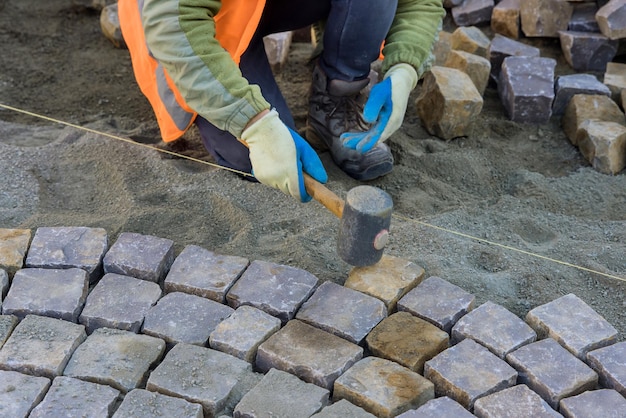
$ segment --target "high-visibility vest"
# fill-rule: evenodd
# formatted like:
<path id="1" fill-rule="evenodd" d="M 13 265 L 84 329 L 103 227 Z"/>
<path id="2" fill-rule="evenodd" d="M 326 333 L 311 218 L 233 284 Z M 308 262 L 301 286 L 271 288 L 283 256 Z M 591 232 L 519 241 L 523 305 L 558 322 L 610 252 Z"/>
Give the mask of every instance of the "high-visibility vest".
<path id="1" fill-rule="evenodd" d="M 153 108 L 160 130 L 163 141 L 170 142 L 175 140 L 182 136 L 194 121 L 197 115 L 186 103 L 165 69 L 151 54 L 146 43 L 143 29 L 141 16 L 144 0 L 118 0 L 118 12 L 121 30 L 126 44 L 129 50 L 134 74 L 140 89 L 147 98 Z M 247 48 L 255 32 L 261 17 L 265 4 L 265 0 L 222 0 L 222 7 L 214 19 L 216 27 L 216 39 L 231 56 L 235 62 L 239 63 L 241 57 Z"/>

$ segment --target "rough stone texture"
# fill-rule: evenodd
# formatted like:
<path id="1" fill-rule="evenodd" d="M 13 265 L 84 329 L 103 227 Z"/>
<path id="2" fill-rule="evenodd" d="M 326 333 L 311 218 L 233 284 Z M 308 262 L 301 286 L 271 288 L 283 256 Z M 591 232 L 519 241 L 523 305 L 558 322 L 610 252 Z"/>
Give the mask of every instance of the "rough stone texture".
<path id="1" fill-rule="evenodd" d="M 398 364 L 388 360 L 375 357 L 367 357 L 358 362 L 336 380 L 333 393 L 333 400 L 345 399 L 380 418 L 393 417 L 408 410 L 416 408 L 434 398 L 434 387 L 432 383 L 420 375 Z"/>
<path id="2" fill-rule="evenodd" d="M 610 89 L 611 93 L 611 98 L 617 103 L 620 99 L 621 92 L 626 88 L 626 64 L 614 62 L 607 63 L 607 68 L 605 73 L 603 82 Z"/>
<path id="3" fill-rule="evenodd" d="M 454 30 L 450 39 L 450 45 L 453 50 L 460 50 L 475 54 L 483 57 L 488 58 L 487 53 L 490 43 L 490 39 L 484 34 L 482 30 L 475 26 L 469 26 L 465 27 L 460 27 Z"/>
<path id="4" fill-rule="evenodd" d="M 461 4 L 465 0 L 443 0 L 443 6 L 446 8 L 452 8 Z"/>
<path id="5" fill-rule="evenodd" d="M 286 322 L 292 319 L 302 303 L 310 297 L 320 280 L 308 271 L 288 266 L 257 260 L 252 262 L 242 276 L 231 288 L 226 297 L 229 305 L 235 309 L 243 305 L 249 305 L 260 309 Z"/>
<path id="6" fill-rule="evenodd" d="M 558 37 L 558 31 L 567 30 L 569 22 L 573 13 L 573 8 L 572 4 L 566 1 L 558 0 L 524 0 L 520 2 L 521 29 L 526 37 Z"/>
<path id="7" fill-rule="evenodd" d="M 494 0 L 472 0 L 462 2 L 461 4 L 451 9 L 451 13 L 454 21 L 457 26 L 467 26 L 478 25 L 490 22 L 494 5 Z"/>
<path id="8" fill-rule="evenodd" d="M 576 142 L 582 154 L 592 167 L 598 171 L 605 174 L 616 174 L 623 170 L 626 165 L 626 126 L 614 122 L 610 122 L 594 120 L 586 120 L 580 126 L 577 132 Z"/>
<path id="9" fill-rule="evenodd" d="M 572 31 L 591 32 L 601 32 L 595 16 L 599 8 L 598 3 L 594 1 L 592 2 L 573 3 L 573 13 L 568 25 L 568 30 Z"/>
<path id="10" fill-rule="evenodd" d="M 141 389 L 134 389 L 127 394 L 112 418 L 152 418 L 157 416 L 164 417 L 191 418 L 203 418 L 203 410 L 201 405 L 197 403 L 192 403 L 183 399 Z"/>
<path id="11" fill-rule="evenodd" d="M 552 112 L 552 104 L 554 97 L 554 73 L 557 61 L 551 58 L 535 57 L 521 57 L 511 56 L 504 59 L 501 70 L 498 83 L 498 91 L 508 117 L 515 122 L 540 124 L 549 122 Z"/>
<path id="12" fill-rule="evenodd" d="M 0 229 L 0 268 L 6 270 L 11 278 L 16 271 L 23 267 L 25 257 L 31 237 L 31 231 L 28 229 Z"/>
<path id="13" fill-rule="evenodd" d="M 451 41 L 452 33 L 445 31 L 440 31 L 437 39 L 433 47 L 433 51 L 434 59 L 433 65 L 442 66 L 444 65 L 451 50 Z"/>
<path id="14" fill-rule="evenodd" d="M 517 56 L 540 57 L 540 50 L 537 48 L 504 36 L 495 33 L 488 50 L 488 55 L 491 65 L 491 78 L 497 83 L 501 70 L 502 64 L 505 58 L 511 56 Z"/>
<path id="15" fill-rule="evenodd" d="M 319 411 L 329 403 L 329 391 L 313 384 L 304 382 L 293 375 L 276 369 L 271 369 L 262 379 L 258 385 L 245 394 L 234 410 L 233 418 L 281 417 L 300 418 L 307 418 Z"/>
<path id="16" fill-rule="evenodd" d="M 614 418 L 624 417 L 626 413 L 626 399 L 620 395 L 617 391 L 610 389 L 599 389 L 601 390 L 588 391 L 579 395 L 560 400 L 559 410 L 564 417 L 569 418 L 599 417 Z"/>
<path id="17" fill-rule="evenodd" d="M 610 39 L 621 39 L 626 38 L 626 2 L 617 0 L 610 1 L 599 9 L 596 14 L 596 20 L 601 32 Z"/>
<path id="18" fill-rule="evenodd" d="M 197 296 L 179 292 L 174 292 L 166 295 L 157 302 L 146 314 L 142 329 L 142 333 L 160 338 L 169 343 L 177 343 L 182 342 L 204 346 L 207 344 L 210 335 L 218 324 L 234 312 L 232 308 L 214 301 Z"/>
<path id="19" fill-rule="evenodd" d="M 344 286 L 358 291 L 382 300 L 387 307 L 389 313 L 395 311 L 397 302 L 401 298 L 409 291 L 419 284 L 423 280 L 425 272 L 423 268 L 410 261 L 393 256 L 383 255 L 380 261 L 373 266 L 365 267 L 354 267 L 350 272 Z"/>
<path id="20" fill-rule="evenodd" d="M 121 32 L 118 15 L 118 8 L 117 3 L 106 6 L 102 9 L 100 17 L 100 27 L 102 32 L 107 39 L 109 39 L 116 48 L 127 48 Z"/>
<path id="21" fill-rule="evenodd" d="M 17 325 L 0 351 L 0 369 L 11 370 L 33 375 L 51 378 L 61 375 L 72 355 L 77 348 L 87 337 L 83 326 L 57 319 L 33 315 L 28 315 Z"/>
<path id="22" fill-rule="evenodd" d="M 626 342 L 620 342 L 615 344 L 591 351 L 587 355 L 587 363 L 598 373 L 600 384 L 604 387 L 614 389 L 619 392 L 622 396 L 626 397 L 626 360 Z"/>
<path id="23" fill-rule="evenodd" d="M 138 335 L 131 332 L 116 329 L 104 328 L 99 328 L 92 333 L 76 350 L 64 370 L 63 375 L 101 384 L 109 385 L 125 393 L 144 384 L 146 377 L 151 366 L 161 358 L 165 350 L 165 342 L 160 339 L 145 335 Z"/>
<path id="24" fill-rule="evenodd" d="M 555 97 L 552 108 L 553 115 L 563 115 L 568 104 L 572 97 L 577 94 L 600 95 L 604 95 L 610 97 L 611 93 L 608 87 L 602 83 L 592 74 L 573 74 L 556 77 L 555 85 Z"/>
<path id="25" fill-rule="evenodd" d="M 3 300 L 7 293 L 10 285 L 8 274 L 4 269 L 0 269 L 0 301 Z"/>
<path id="26" fill-rule="evenodd" d="M 366 339 L 367 347 L 375 356 L 394 361 L 418 373 L 423 373 L 424 363 L 447 348 L 449 344 L 449 335 L 434 325 L 407 312 L 397 312 L 385 319 L 373 329 Z"/>
<path id="27" fill-rule="evenodd" d="M 12 371 L 0 371 L 0 416 L 10 418 L 26 418 L 35 405 L 37 405 L 43 399 L 50 384 L 50 379 L 43 377 L 39 377 L 31 376 Z"/>
<path id="28" fill-rule="evenodd" d="M 66 320 L 72 322 L 77 322 L 80 313 L 85 303 L 89 287 L 88 277 L 86 271 L 77 268 L 65 269 L 24 268 L 16 272 L 12 285 L 2 305 L 2 314 L 13 314 L 21 318 L 29 314 L 42 315 Z"/>
<path id="29" fill-rule="evenodd" d="M 371 330 L 382 320 L 387 317 L 387 309 L 384 303 L 379 299 L 329 281 L 320 285 L 315 292 L 302 306 L 296 315 L 296 319 L 300 320 L 335 335 L 357 344 L 361 343 Z"/>
<path id="30" fill-rule="evenodd" d="M 135 332 L 139 332 L 145 316 L 151 307 L 157 302 L 161 295 L 161 288 L 155 283 L 114 273 L 107 273 L 92 290 L 88 296 L 83 310 L 79 318 L 80 323 L 85 325 L 89 333 L 98 328 L 103 327 L 115 328 Z"/>
<path id="31" fill-rule="evenodd" d="M 103 258 L 104 273 L 115 273 L 153 282 L 160 284 L 174 261 L 174 255 L 173 240 L 135 233 L 123 232 L 118 237 L 116 241 Z"/>
<path id="32" fill-rule="evenodd" d="M 558 408 L 559 401 L 563 398 L 581 393 L 585 391 L 594 389 L 598 381 L 598 376 L 594 371 L 551 338 L 546 339 L 526 345 L 507 355 L 507 360 L 519 373 L 519 383 L 524 384 L 537 393 L 554 409 Z"/>
<path id="33" fill-rule="evenodd" d="M 466 418 L 471 418 L 475 416 L 469 412 L 457 402 L 446 396 L 443 396 L 430 400 L 416 410 L 410 410 L 399 415 L 397 418 Z"/>
<path id="34" fill-rule="evenodd" d="M 522 346 L 535 341 L 537 337 L 535 331 L 517 316 L 499 304 L 488 301 L 458 320 L 452 329 L 452 343 L 454 344 L 466 338 L 470 338 L 486 347 L 493 353 L 503 359 L 510 352 Z"/>
<path id="35" fill-rule="evenodd" d="M 446 140 L 468 135 L 474 119 L 481 113 L 484 100 L 469 76 L 462 71 L 452 68 L 434 66 L 425 74 L 421 92 L 416 101 L 417 111 L 423 126 L 430 134 Z"/>
<path id="36" fill-rule="evenodd" d="M 209 342 L 210 347 L 251 363 L 254 363 L 258 346 L 273 334 L 279 330 L 281 326 L 280 320 L 256 308 L 244 305 L 235 310 L 230 316 L 218 324 L 210 335 Z"/>
<path id="37" fill-rule="evenodd" d="M 473 309 L 475 300 L 475 296 L 441 278 L 435 276 L 431 276 L 418 285 L 416 288 L 408 292 L 398 303 L 398 311 L 406 311 L 427 321 L 437 326 L 449 334 L 453 326 L 458 320 L 461 317 Z"/>
<path id="38" fill-rule="evenodd" d="M 489 60 L 483 57 L 463 51 L 452 50 L 454 51 L 451 51 L 445 64 L 446 67 L 454 68 L 465 72 L 471 79 L 480 95 L 482 96 L 484 93 L 488 83 L 491 70 L 491 64 Z"/>
<path id="39" fill-rule="evenodd" d="M 263 39 L 268 59 L 271 66 L 274 71 L 280 71 L 286 63 L 290 48 L 293 36 L 293 32 L 289 31 L 287 32 L 283 32 L 271 34 L 267 36 Z"/>
<path id="40" fill-rule="evenodd" d="M 433 382 L 438 396 L 448 396 L 458 402 L 466 408 L 471 410 L 476 399 L 515 385 L 519 374 L 504 361 L 493 354 L 486 348 L 469 339 L 465 339 L 456 345 L 449 348 L 425 363 L 424 376 Z"/>
<path id="41" fill-rule="evenodd" d="M 19 321 L 17 317 L 13 315 L 0 315 L 0 347 L 3 346 L 18 323 Z"/>
<path id="42" fill-rule="evenodd" d="M 346 370 L 363 357 L 363 349 L 357 345 L 298 320 L 291 320 L 283 328 L 260 345 L 257 351 L 256 366 L 260 371 L 265 372 L 273 368 L 291 373 L 303 380 L 331 390 L 336 379 Z"/>
<path id="43" fill-rule="evenodd" d="M 520 0 L 502 0 L 493 7 L 490 23 L 491 28 L 494 33 L 502 35 L 505 37 L 513 39 L 518 39 L 520 35 Z"/>
<path id="44" fill-rule="evenodd" d="M 375 415 L 373 415 L 361 408 L 344 399 L 325 407 L 319 412 L 311 416 L 311 418 L 375 418 Z"/>
<path id="45" fill-rule="evenodd" d="M 521 384 L 486 396 L 475 401 L 474 408 L 474 414 L 480 418 L 520 417 L 537 418 L 556 418 L 562 416 L 549 406 L 550 405 L 534 392 L 525 385 Z"/>
<path id="46" fill-rule="evenodd" d="M 611 40 L 603 35 L 595 33 L 571 31 L 560 31 L 559 35 L 562 51 L 566 61 L 575 71 L 605 71 L 608 62 L 612 61 L 617 52 L 618 44 L 617 40 Z"/>
<path id="47" fill-rule="evenodd" d="M 50 417 L 79 418 L 83 417 L 98 418 L 106 418 L 110 417 L 113 411 L 120 393 L 119 391 L 108 386 L 84 381 L 68 377 L 59 376 L 54 379 L 43 401 L 35 407 L 28 418 L 43 418 Z"/>
<path id="48" fill-rule="evenodd" d="M 566 135 L 573 145 L 577 145 L 577 133 L 584 121 L 592 119 L 615 122 L 619 123 L 626 126 L 626 117 L 614 101 L 610 98 L 604 95 L 575 94 L 570 100 L 565 109 L 561 124 Z"/>
<path id="49" fill-rule="evenodd" d="M 618 333 L 616 329 L 581 299 L 575 295 L 570 293 L 553 301 L 537 307 L 529 311 L 526 316 L 526 321 L 537 333 L 539 338 L 549 337 L 557 341 L 581 360 L 585 361 L 587 352 L 612 344 L 616 342 Z"/>
<path id="50" fill-rule="evenodd" d="M 76 268 L 84 269 L 88 274 L 90 283 L 97 281 L 102 276 L 102 260 L 108 247 L 108 238 L 106 230 L 102 228 L 74 227 L 39 227 L 36 231 L 29 249 L 26 261 L 26 267 L 61 269 Z"/>
<path id="51" fill-rule="evenodd" d="M 145 389 L 181 398 L 188 401 L 201 404 L 205 414 L 209 416 L 215 416 L 224 411 L 230 412 L 248 390 L 257 383 L 260 377 L 253 372 L 250 364 L 227 354 L 209 348 L 183 343 L 179 343 L 172 348 L 163 360 L 150 375 Z"/>
<path id="52" fill-rule="evenodd" d="M 183 292 L 211 299 L 221 303 L 226 303 L 226 294 L 234 282 L 238 279 L 249 264 L 249 260 L 243 257 L 220 255 L 195 245 L 187 245 L 176 258 L 169 271 L 164 282 L 164 292 Z"/>

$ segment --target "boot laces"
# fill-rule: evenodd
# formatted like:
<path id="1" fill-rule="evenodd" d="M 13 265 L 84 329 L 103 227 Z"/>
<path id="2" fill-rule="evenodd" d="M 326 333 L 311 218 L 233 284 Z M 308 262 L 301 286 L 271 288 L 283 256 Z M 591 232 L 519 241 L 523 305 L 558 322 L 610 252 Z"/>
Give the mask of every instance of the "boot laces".
<path id="1" fill-rule="evenodd" d="M 332 96 L 331 100 L 334 105 L 331 111 L 327 115 L 327 121 L 336 116 L 338 119 L 342 119 L 343 125 L 346 129 L 346 132 L 355 129 L 362 131 L 365 131 L 369 129 L 369 124 L 363 119 L 363 106 L 358 99 L 361 94 L 345 96 Z"/>

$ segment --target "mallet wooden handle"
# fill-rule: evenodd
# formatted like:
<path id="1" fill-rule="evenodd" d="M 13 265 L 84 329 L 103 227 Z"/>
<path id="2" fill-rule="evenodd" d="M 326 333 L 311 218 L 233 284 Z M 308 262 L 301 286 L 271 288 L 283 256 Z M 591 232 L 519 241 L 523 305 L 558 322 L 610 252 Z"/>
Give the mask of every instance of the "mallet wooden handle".
<path id="1" fill-rule="evenodd" d="M 342 217 L 344 206 L 344 201 L 333 192 L 307 174 L 303 172 L 305 187 L 307 191 L 313 198 L 324 206 L 339 218 L 341 219 Z"/>

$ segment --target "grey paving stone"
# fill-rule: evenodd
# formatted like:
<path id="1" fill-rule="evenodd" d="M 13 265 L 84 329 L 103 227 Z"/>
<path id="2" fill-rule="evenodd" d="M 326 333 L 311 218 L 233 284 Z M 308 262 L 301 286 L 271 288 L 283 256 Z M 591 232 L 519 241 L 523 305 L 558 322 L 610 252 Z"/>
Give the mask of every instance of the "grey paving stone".
<path id="1" fill-rule="evenodd" d="M 10 283 L 7 271 L 3 269 L 0 269 L 0 301 L 3 300 L 7 293 L 9 288 Z"/>
<path id="2" fill-rule="evenodd" d="M 585 361 L 587 352 L 612 344 L 617 341 L 618 332 L 613 326 L 576 295 L 570 293 L 553 301 L 537 307 L 529 311 L 526 316 L 526 321 L 537 333 L 539 338 L 550 337 L 557 341 L 580 359 Z"/>
<path id="3" fill-rule="evenodd" d="M 227 318 L 218 324 L 210 335 L 209 340 L 209 346 L 214 349 L 221 351 L 253 364 L 255 361 L 258 346 L 273 334 L 279 330 L 281 326 L 280 320 L 254 307 L 243 305 L 238 308 Z"/>
<path id="4" fill-rule="evenodd" d="M 574 3 L 573 6 L 574 6 L 572 16 L 568 24 L 568 31 L 594 32 L 600 32 L 600 29 L 595 17 L 599 7 L 597 2 L 586 2 L 582 3 Z"/>
<path id="5" fill-rule="evenodd" d="M 25 268 L 16 272 L 10 289 L 2 305 L 2 314 L 15 315 L 22 318 L 30 314 L 46 316 L 62 319 L 72 322 L 77 322 L 86 300 L 89 287 L 87 271 L 77 268 L 61 269 Z"/>
<path id="6" fill-rule="evenodd" d="M 238 279 L 249 264 L 249 260 L 243 257 L 220 255 L 195 245 L 187 245 L 176 258 L 167 275 L 164 282 L 164 292 L 183 292 L 211 299 L 221 303 L 226 303 L 226 294 L 234 282 Z"/>
<path id="7" fill-rule="evenodd" d="M 566 61 L 575 71 L 606 71 L 607 63 L 612 61 L 617 53 L 619 44 L 617 40 L 612 40 L 599 33 L 582 32 L 574 31 L 560 31 L 559 33 L 561 48 Z"/>
<path id="8" fill-rule="evenodd" d="M 139 332 L 146 314 L 161 296 L 161 290 L 158 284 L 128 276 L 108 272 L 89 293 L 82 312 L 79 317 L 79 322 L 85 325 L 89 333 L 100 327 L 113 328 L 135 332 Z"/>
<path id="9" fill-rule="evenodd" d="M 510 352 L 524 345 L 535 341 L 537 337 L 535 331 L 517 316 L 502 306 L 488 301 L 458 320 L 452 329 L 452 345 L 466 338 L 470 338 L 486 347 L 493 353 L 503 359 Z"/>
<path id="10" fill-rule="evenodd" d="M 113 412 L 120 393 L 119 391 L 106 385 L 102 385 L 68 377 L 59 376 L 54 379 L 49 389 L 42 402 L 35 407 L 30 414 L 28 418 L 48 418 L 52 417 L 75 418 L 89 417 L 92 418 L 109 418 Z"/>
<path id="11" fill-rule="evenodd" d="M 43 399 L 50 384 L 50 379 L 43 377 L 36 377 L 12 371 L 0 371 L 0 416 L 8 418 L 26 418 L 34 407 Z"/>
<path id="12" fill-rule="evenodd" d="M 182 398 L 190 402 L 201 404 L 206 416 L 216 416 L 222 413 L 230 413 L 234 407 L 249 390 L 263 377 L 253 372 L 250 364 L 227 354 L 209 348 L 183 343 L 179 343 L 172 348 L 163 360 L 150 375 L 145 389 Z"/>
<path id="13" fill-rule="evenodd" d="M 490 22 L 493 8 L 495 4 L 493 0 L 474 0 L 470 1 L 465 1 L 450 10 L 454 21 L 457 26 L 467 26 L 478 25 Z"/>
<path id="14" fill-rule="evenodd" d="M 587 355 L 587 362 L 599 375 L 599 381 L 603 387 L 615 389 L 626 398 L 626 340 L 606 347 L 591 351 Z"/>
<path id="15" fill-rule="evenodd" d="M 303 380 L 331 390 L 336 379 L 363 356 L 363 349 L 355 344 L 298 320 L 291 320 L 284 327 L 259 346 L 256 359 L 256 366 L 260 371 L 265 372 L 273 368 L 291 373 Z"/>
<path id="16" fill-rule="evenodd" d="M 475 300 L 475 296 L 445 280 L 436 276 L 432 276 L 425 280 L 399 300 L 398 305 L 398 311 L 406 311 L 435 325 L 449 333 L 458 319 L 473 309 Z"/>
<path id="17" fill-rule="evenodd" d="M 435 391 L 433 383 L 409 369 L 389 360 L 373 357 L 367 357 L 359 361 L 335 381 L 333 395 L 334 400 L 345 399 L 379 417 L 394 417 L 403 412 L 419 407 L 435 397 Z"/>
<path id="18" fill-rule="evenodd" d="M 0 351 L 0 368 L 7 370 L 12 370 L 24 373 L 52 378 L 61 374 L 73 353 L 86 337 L 84 327 L 70 322 L 52 318 L 33 315 L 28 315 L 17 325 Z"/>
<path id="19" fill-rule="evenodd" d="M 489 45 L 488 53 L 488 57 L 491 64 L 491 79 L 497 83 L 504 59 L 510 56 L 517 56 L 540 57 L 540 49 L 524 43 L 499 34 L 495 34 Z"/>
<path id="20" fill-rule="evenodd" d="M 304 382 L 292 374 L 275 369 L 271 369 L 255 387 L 247 393 L 235 407 L 233 417 L 240 418 L 278 417 L 307 418 L 319 411 L 329 403 L 329 391 L 312 384 Z"/>
<path id="21" fill-rule="evenodd" d="M 481 397 L 515 385 L 518 375 L 516 371 L 504 361 L 492 353 L 486 348 L 470 339 L 465 339 L 456 345 L 449 348 L 425 363 L 424 376 L 435 384 L 435 391 L 438 396 L 449 396 L 469 410 L 473 408 L 474 402 Z"/>
<path id="22" fill-rule="evenodd" d="M 572 97 L 577 94 L 604 95 L 610 97 L 611 93 L 609 88 L 601 82 L 592 74 L 573 74 L 569 75 L 564 75 L 557 77 L 555 84 L 555 98 L 553 104 L 553 115 L 562 115 Z"/>
<path id="23" fill-rule="evenodd" d="M 88 272 L 90 284 L 96 282 L 102 275 L 102 260 L 108 248 L 108 238 L 106 230 L 102 228 L 76 227 L 38 227 L 29 248 L 25 266 L 35 268 L 53 268 L 58 269 L 79 268 Z"/>
<path id="24" fill-rule="evenodd" d="M 375 415 L 372 414 L 344 399 L 343 399 L 330 405 L 325 407 L 319 412 L 311 416 L 311 418 L 375 418 Z"/>
<path id="25" fill-rule="evenodd" d="M 541 396 L 552 408 L 557 409 L 559 401 L 563 398 L 581 393 L 587 390 L 594 389 L 598 382 L 598 375 L 584 363 L 569 352 L 553 339 L 548 338 L 524 346 L 513 352 L 508 354 L 506 358 L 508 363 L 512 365 L 519 373 L 519 379 L 518 383 L 526 385 Z"/>
<path id="26" fill-rule="evenodd" d="M 142 329 L 143 333 L 164 339 L 167 343 L 177 343 L 182 342 L 204 346 L 208 343 L 210 334 L 218 324 L 235 311 L 230 307 L 209 299 L 180 292 L 174 292 L 166 295 L 162 298 L 147 312 Z"/>
<path id="27" fill-rule="evenodd" d="M 18 323 L 19 322 L 18 318 L 14 315 L 0 315 L 0 349 L 4 345 Z"/>
<path id="28" fill-rule="evenodd" d="M 537 394 L 531 390 L 525 385 L 521 384 L 477 399 L 474 405 L 474 414 L 480 418 L 498 418 L 502 417 L 553 418 L 561 417 L 561 415 L 552 408 Z"/>
<path id="29" fill-rule="evenodd" d="M 559 410 L 564 417 L 569 418 L 604 417 L 605 418 L 621 418 L 626 417 L 626 399 L 613 389 L 602 389 L 598 390 L 591 390 L 578 395 L 560 400 Z"/>
<path id="30" fill-rule="evenodd" d="M 109 385 L 125 393 L 144 384 L 148 372 L 153 364 L 162 358 L 165 348 L 165 342 L 160 339 L 145 335 L 138 335 L 128 331 L 106 328 L 99 328 L 92 333 L 76 350 L 64 370 L 63 375 L 101 384 Z"/>
<path id="31" fill-rule="evenodd" d="M 416 409 L 410 410 L 401 414 L 396 418 L 471 418 L 475 416 L 473 415 L 457 402 L 446 396 L 443 396 L 430 400 L 420 407 Z"/>
<path id="32" fill-rule="evenodd" d="M 226 297 L 229 305 L 235 309 L 242 305 L 248 305 L 256 307 L 285 322 L 292 319 L 302 303 L 310 297 L 318 283 L 319 279 L 309 272 L 293 267 L 257 260 L 252 262 L 240 278 L 231 288 Z"/>
<path id="33" fill-rule="evenodd" d="M 31 238 L 31 230 L 27 229 L 6 229 L 0 228 L 0 268 L 6 271 L 11 278 L 15 272 L 23 267 L 25 258 Z"/>
<path id="34" fill-rule="evenodd" d="M 141 389 L 133 389 L 127 394 L 112 418 L 151 418 L 158 417 L 195 418 L 203 418 L 203 413 L 202 406 L 197 403 L 192 403 L 183 399 Z"/>
<path id="35" fill-rule="evenodd" d="M 387 316 L 387 308 L 381 300 L 349 288 L 327 281 L 320 285 L 309 299 L 303 303 L 295 318 L 359 345 L 370 331 L 382 320 Z"/>
<path id="36" fill-rule="evenodd" d="M 174 252 L 173 241 L 168 239 L 135 233 L 124 232 L 119 235 L 116 241 L 104 256 L 103 265 L 105 273 L 115 273 L 153 282 L 157 283 L 161 283 L 169 270 L 174 260 Z"/>

